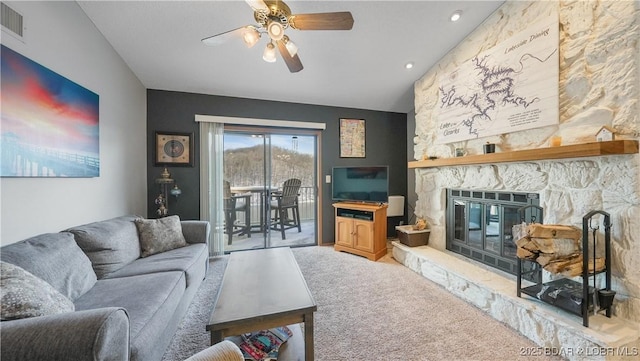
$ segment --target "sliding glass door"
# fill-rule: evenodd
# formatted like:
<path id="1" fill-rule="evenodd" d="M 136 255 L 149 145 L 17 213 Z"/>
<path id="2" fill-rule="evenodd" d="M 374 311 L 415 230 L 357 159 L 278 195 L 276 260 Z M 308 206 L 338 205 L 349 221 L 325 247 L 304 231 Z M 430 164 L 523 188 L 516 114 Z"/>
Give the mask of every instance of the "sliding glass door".
<path id="1" fill-rule="evenodd" d="M 316 177 L 317 159 L 316 154 L 317 136 L 291 130 L 277 132 L 263 129 L 256 129 L 225 126 L 224 139 L 224 180 L 228 187 L 225 197 L 225 252 L 240 250 L 287 246 L 303 246 L 316 244 L 317 184 Z"/>

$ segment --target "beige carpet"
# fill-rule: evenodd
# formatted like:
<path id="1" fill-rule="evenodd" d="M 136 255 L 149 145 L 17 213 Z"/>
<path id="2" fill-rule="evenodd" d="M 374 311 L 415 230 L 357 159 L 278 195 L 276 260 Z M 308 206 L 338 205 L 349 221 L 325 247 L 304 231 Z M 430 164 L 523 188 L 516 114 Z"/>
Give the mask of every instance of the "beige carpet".
<path id="1" fill-rule="evenodd" d="M 507 326 L 491 318 L 478 309 L 450 294 L 446 290 L 397 263 L 388 255 L 376 262 L 350 254 L 335 252 L 332 247 L 306 247 L 292 249 L 319 308 L 315 315 L 315 360 L 502 360 L 532 360 L 522 353 L 540 352 L 533 343 Z M 209 336 L 205 329 L 217 287 L 221 280 L 227 257 L 220 257 L 211 261 L 210 274 L 199 291 L 172 343 L 162 359 L 167 361 L 182 360 L 208 346 Z M 534 357 L 535 361 L 552 358 Z"/>

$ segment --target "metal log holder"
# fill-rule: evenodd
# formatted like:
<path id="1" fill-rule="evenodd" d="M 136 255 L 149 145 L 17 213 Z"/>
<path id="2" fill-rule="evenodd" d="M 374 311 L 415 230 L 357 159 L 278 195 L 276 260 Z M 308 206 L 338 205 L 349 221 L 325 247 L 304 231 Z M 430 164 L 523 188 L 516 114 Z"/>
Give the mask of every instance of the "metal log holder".
<path id="1" fill-rule="evenodd" d="M 577 282 L 567 278 L 561 278 L 542 284 L 542 268 L 536 261 L 528 261 L 532 268 L 526 271 L 522 271 L 523 259 L 517 258 L 517 296 L 521 298 L 521 292 L 574 314 L 582 317 L 584 326 L 589 328 L 589 316 L 603 310 L 608 318 L 612 316 L 612 306 L 616 292 L 611 289 L 611 258 L 610 215 L 606 212 L 599 210 L 595 210 L 588 213 L 583 217 L 582 240 L 582 282 Z M 600 226 L 592 219 L 598 215 L 603 216 L 602 225 L 604 230 L 605 268 L 596 272 L 596 248 Z M 542 219 L 543 213 L 541 206 L 529 205 L 519 209 L 519 215 L 524 223 L 528 211 L 529 222 L 535 223 L 536 219 Z M 605 277 L 605 288 L 599 289 L 597 283 L 597 275 L 603 273 Z M 535 284 L 522 288 L 522 277 L 528 275 Z M 593 262 L 593 272 L 589 271 L 589 260 Z M 593 251 L 593 255 L 588 254 L 590 244 Z M 589 240 L 590 230 L 592 235 L 591 244 Z M 593 281 L 592 285 L 589 285 L 591 277 Z M 528 208 L 533 208 L 529 213 Z"/>

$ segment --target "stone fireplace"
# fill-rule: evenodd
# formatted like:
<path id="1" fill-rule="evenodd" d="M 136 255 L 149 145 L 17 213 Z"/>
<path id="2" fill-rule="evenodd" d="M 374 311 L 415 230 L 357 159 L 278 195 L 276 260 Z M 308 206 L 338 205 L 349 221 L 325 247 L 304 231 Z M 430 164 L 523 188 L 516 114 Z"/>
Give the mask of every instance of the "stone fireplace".
<path id="1" fill-rule="evenodd" d="M 554 159 L 529 159 L 525 161 L 444 166 L 415 169 L 416 216 L 427 220 L 431 227 L 429 245 L 420 251 L 394 244 L 394 254 L 401 262 L 518 330 L 542 346 L 585 348 L 591 346 L 618 346 L 631 343 L 637 346 L 640 320 L 640 264 L 637 260 L 640 253 L 640 155 L 634 154 Z M 471 156 L 481 154 L 485 142 L 495 143 L 497 153 L 550 147 L 551 137 L 562 136 L 562 145 L 594 142 L 596 133 L 605 125 L 615 130 L 617 139 L 639 140 L 640 134 L 640 50 L 640 3 L 627 1 L 530 2 L 508 1 L 415 83 L 415 116 L 414 159 L 420 160 L 426 157 L 441 159 L 455 157 L 455 148 L 462 148 Z M 612 268 L 613 288 L 617 293 L 613 309 L 613 321 L 624 323 L 629 331 L 614 342 L 601 335 L 623 328 L 598 321 L 587 329 L 582 327 L 579 320 L 545 308 L 531 300 L 516 298 L 514 276 L 477 265 L 471 258 L 454 255 L 447 249 L 447 233 L 456 231 L 447 227 L 447 188 L 481 192 L 537 193 L 544 212 L 543 223 L 581 226 L 583 216 L 593 210 L 603 210 L 611 215 Z M 447 144 L 436 143 L 438 89 L 438 75 L 449 73 L 461 63 L 500 42 L 539 19 L 558 16 L 560 25 L 559 125 Z"/>
<path id="2" fill-rule="evenodd" d="M 606 347 L 640 347 L 638 281 L 640 277 L 640 265 L 636 262 L 640 249 L 638 191 L 639 175 L 638 154 L 604 156 L 574 159 L 552 160 L 426 168 L 416 168 L 416 214 L 429 222 L 431 229 L 428 250 L 418 250 L 394 244 L 393 255 L 399 262 L 437 283 L 501 321 L 508 324 L 541 346 L 578 352 L 591 348 Z M 593 316 L 589 328 L 582 327 L 581 318 L 553 308 L 527 296 L 517 297 L 516 278 L 507 270 L 477 264 L 476 260 L 492 253 L 486 249 L 485 255 L 470 247 L 471 257 L 455 255 L 447 249 L 447 234 L 457 231 L 447 227 L 447 189 L 465 190 L 472 201 L 475 192 L 477 197 L 486 197 L 487 192 L 519 195 L 522 200 L 529 194 L 539 194 L 538 205 L 544 209 L 543 223 L 573 225 L 580 228 L 583 216 L 593 210 L 604 210 L 611 214 L 612 270 L 613 289 L 617 292 L 613 307 L 613 318 L 609 319 L 601 315 Z M 485 205 L 479 205 L 489 217 L 496 213 Z M 470 209 L 465 211 L 468 216 L 467 223 L 473 223 Z M 544 271 L 543 279 L 551 279 L 551 275 Z M 567 358 L 579 360 L 579 356 Z"/>
<path id="3" fill-rule="evenodd" d="M 528 220 L 530 211 L 524 211 L 520 215 L 520 208 L 532 205 L 538 205 L 538 194 L 534 193 L 484 190 L 447 189 L 446 218 L 445 227 L 446 231 L 446 249 L 479 262 L 515 275 L 517 271 L 516 248 L 515 241 L 512 236 L 512 227 L 520 222 L 522 218 Z"/>
<path id="4" fill-rule="evenodd" d="M 591 352 L 594 359 L 609 360 L 614 353 L 630 350 L 629 356 L 640 349 L 640 331 L 638 325 L 638 280 L 640 275 L 637 257 L 640 253 L 638 226 L 638 206 L 628 205 L 628 199 L 637 199 L 638 173 L 638 155 L 615 155 L 590 158 L 514 163 L 456 166 L 416 169 L 416 190 L 419 195 L 415 213 L 429 222 L 431 230 L 428 246 L 411 248 L 395 242 L 392 252 L 394 258 L 404 265 L 517 330 L 553 355 L 559 355 L 571 360 L 582 360 L 580 353 Z M 515 195 L 522 201 L 530 194 L 537 194 L 539 204 L 544 210 L 543 223 L 581 226 L 583 216 L 593 210 L 605 210 L 612 215 L 612 250 L 613 288 L 617 293 L 613 308 L 613 319 L 600 314 L 590 317 L 589 328 L 584 327 L 580 317 L 558 309 L 529 296 L 517 297 L 517 278 L 510 273 L 511 265 L 496 267 L 478 263 L 488 256 L 493 262 L 491 255 L 499 253 L 490 241 L 487 248 L 486 235 L 495 235 L 494 228 L 476 226 L 476 221 L 487 222 L 501 213 L 491 209 L 491 205 L 475 203 L 474 194 L 479 198 L 497 197 L 497 193 Z M 476 205 L 474 211 L 484 212 L 484 216 L 472 215 L 471 209 L 465 209 L 466 234 L 480 230 L 484 237 L 484 247 L 477 241 L 465 242 L 477 245 L 469 248 L 469 255 L 452 253 L 447 247 L 447 234 L 454 233 L 461 237 L 462 231 L 447 227 L 447 210 L 452 201 L 446 195 L 454 190 Z M 508 217 L 502 228 L 514 222 L 513 217 Z M 543 270 L 545 281 L 553 276 Z M 611 351 L 607 354 L 599 354 L 602 349 Z M 453 204 L 455 218 L 455 200 Z"/>

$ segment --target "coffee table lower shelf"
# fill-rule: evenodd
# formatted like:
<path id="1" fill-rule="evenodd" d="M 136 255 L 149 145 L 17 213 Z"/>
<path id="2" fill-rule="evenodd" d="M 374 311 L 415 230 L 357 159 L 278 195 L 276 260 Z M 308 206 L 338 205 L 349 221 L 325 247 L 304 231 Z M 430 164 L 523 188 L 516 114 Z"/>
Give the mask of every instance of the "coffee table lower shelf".
<path id="1" fill-rule="evenodd" d="M 304 337 L 303 324 L 286 325 L 291 330 L 292 336 L 278 348 L 278 360 L 285 360 L 300 361 L 305 360 L 305 342 Z M 238 345 L 240 345 L 243 341 L 242 336 L 229 336 L 224 338 Z"/>

